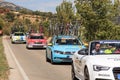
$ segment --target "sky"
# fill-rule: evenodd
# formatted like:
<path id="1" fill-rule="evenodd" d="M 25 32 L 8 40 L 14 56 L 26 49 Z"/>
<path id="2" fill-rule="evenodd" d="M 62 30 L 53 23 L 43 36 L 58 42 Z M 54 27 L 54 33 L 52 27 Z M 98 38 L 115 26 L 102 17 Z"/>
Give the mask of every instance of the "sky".
<path id="1" fill-rule="evenodd" d="M 30 9 L 34 11 L 38 11 L 37 10 L 39 11 L 46 12 L 51 12 L 55 13 L 56 11 L 56 6 L 60 5 L 61 4 L 63 0 L 5 0 L 3 1 L 11 2 L 17 5 L 21 6 L 25 8 Z M 67 1 L 72 1 L 72 2 L 75 0 L 69 0 Z"/>

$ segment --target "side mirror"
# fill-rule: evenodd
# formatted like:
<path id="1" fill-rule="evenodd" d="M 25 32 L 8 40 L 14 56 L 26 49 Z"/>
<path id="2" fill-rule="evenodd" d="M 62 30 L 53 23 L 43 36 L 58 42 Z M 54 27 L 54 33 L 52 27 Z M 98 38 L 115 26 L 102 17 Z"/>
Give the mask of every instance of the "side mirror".
<path id="1" fill-rule="evenodd" d="M 88 55 L 88 49 L 85 49 L 78 51 L 78 54 L 83 55 Z"/>
<path id="2" fill-rule="evenodd" d="M 86 52 L 84 51 L 79 52 L 83 55 L 86 55 Z"/>
<path id="3" fill-rule="evenodd" d="M 52 43 L 48 43 L 48 46 L 52 46 Z"/>
<path id="4" fill-rule="evenodd" d="M 86 42 L 82 43 L 87 47 L 90 45 Z"/>

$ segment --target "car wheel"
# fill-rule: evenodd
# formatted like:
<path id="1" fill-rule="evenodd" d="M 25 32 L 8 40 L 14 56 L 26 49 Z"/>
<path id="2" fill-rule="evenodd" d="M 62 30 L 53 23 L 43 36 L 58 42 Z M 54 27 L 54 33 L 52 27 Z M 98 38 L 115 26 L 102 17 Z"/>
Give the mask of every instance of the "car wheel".
<path id="1" fill-rule="evenodd" d="M 47 56 L 47 51 L 46 53 L 46 62 L 49 62 L 49 60 Z"/>
<path id="2" fill-rule="evenodd" d="M 11 41 L 12 44 L 15 44 L 13 43 L 15 42 Z"/>
<path id="3" fill-rule="evenodd" d="M 53 59 L 52 52 L 51 55 L 51 61 L 50 59 L 51 64 L 54 64 Z"/>
<path id="4" fill-rule="evenodd" d="M 73 80 L 78 80 L 75 75 L 73 64 L 72 65 L 71 71 L 72 79 Z"/>
<path id="5" fill-rule="evenodd" d="M 28 45 L 27 47 L 26 45 L 26 49 L 29 49 Z"/>
<path id="6" fill-rule="evenodd" d="M 89 72 L 87 66 L 84 71 L 84 74 L 85 80 L 90 80 L 89 77 Z"/>

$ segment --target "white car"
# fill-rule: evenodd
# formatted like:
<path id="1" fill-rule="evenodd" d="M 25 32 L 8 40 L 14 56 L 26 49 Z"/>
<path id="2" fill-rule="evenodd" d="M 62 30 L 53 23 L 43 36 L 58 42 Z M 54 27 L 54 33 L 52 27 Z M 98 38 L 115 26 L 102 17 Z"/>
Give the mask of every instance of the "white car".
<path id="1" fill-rule="evenodd" d="M 72 61 L 73 59 L 71 72 L 72 74 L 72 80 L 120 80 L 120 52 L 116 52 L 118 51 L 116 50 L 120 48 L 120 40 L 98 40 L 96 41 L 92 41 L 89 43 L 89 47 L 87 48 L 82 49 L 75 53 L 73 56 Z M 102 51 L 102 53 L 93 54 L 92 51 L 94 48 L 96 43 L 100 43 L 101 44 L 101 48 L 100 48 Z M 108 49 L 111 49 L 112 51 L 112 53 L 105 53 L 106 48 L 107 49 L 110 44 L 112 47 Z"/>
<path id="2" fill-rule="evenodd" d="M 11 43 L 26 43 L 26 37 L 25 33 L 21 32 L 14 32 L 11 36 Z"/>

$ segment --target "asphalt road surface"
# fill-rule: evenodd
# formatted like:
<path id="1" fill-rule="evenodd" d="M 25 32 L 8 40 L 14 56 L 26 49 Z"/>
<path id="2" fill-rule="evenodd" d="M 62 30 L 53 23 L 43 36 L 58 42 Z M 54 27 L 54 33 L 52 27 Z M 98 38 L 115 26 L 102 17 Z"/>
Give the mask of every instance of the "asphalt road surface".
<path id="1" fill-rule="evenodd" d="M 13 54 L 18 62 L 18 63 L 23 71 L 22 72 L 24 71 L 24 74 L 22 73 L 26 78 L 26 80 L 71 80 L 71 65 L 66 63 L 54 64 L 55 65 L 50 64 L 52 63 L 46 62 L 45 55 L 45 49 L 29 49 L 31 50 L 26 49 L 26 44 L 11 44 L 11 40 L 9 39 L 4 39 L 4 44 L 10 48 Z"/>

